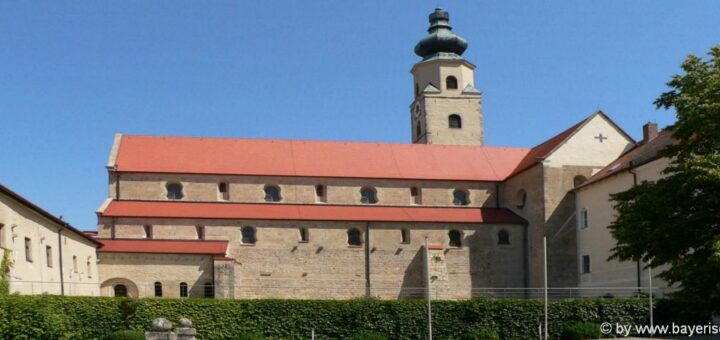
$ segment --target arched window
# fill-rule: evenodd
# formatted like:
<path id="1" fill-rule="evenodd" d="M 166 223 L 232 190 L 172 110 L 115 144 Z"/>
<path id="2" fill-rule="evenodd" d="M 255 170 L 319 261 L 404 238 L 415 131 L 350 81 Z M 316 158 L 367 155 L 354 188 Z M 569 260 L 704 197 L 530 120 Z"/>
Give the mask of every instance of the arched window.
<path id="1" fill-rule="evenodd" d="M 461 117 L 457 114 L 452 114 L 448 116 L 448 124 L 449 128 L 456 129 L 458 129 L 462 128 L 462 121 Z"/>
<path id="2" fill-rule="evenodd" d="M 412 204 L 420 205 L 422 201 L 421 196 L 421 192 L 419 188 L 417 187 L 412 187 L 411 186 L 410 191 L 411 196 Z"/>
<path id="3" fill-rule="evenodd" d="M 315 188 L 316 198 L 316 202 L 318 202 L 322 203 L 326 202 L 326 187 L 323 185 L 316 185 Z"/>
<path id="4" fill-rule="evenodd" d="M 575 176 L 573 180 L 573 186 L 576 187 L 577 187 L 586 181 L 588 179 L 584 176 L 580 175 L 576 176 Z"/>
<path id="5" fill-rule="evenodd" d="M 145 237 L 148 239 L 152 239 L 153 237 L 153 229 L 151 225 L 144 225 L 143 228 L 145 233 Z"/>
<path id="6" fill-rule="evenodd" d="M 196 231 L 197 237 L 199 240 L 204 240 L 205 238 L 205 226 L 201 225 L 197 225 L 196 227 Z"/>
<path id="7" fill-rule="evenodd" d="M 154 296 L 157 297 L 162 297 L 163 295 L 162 287 L 162 283 L 160 282 L 155 282 L 154 285 Z"/>
<path id="8" fill-rule="evenodd" d="M 268 202 L 278 202 L 281 200 L 280 189 L 279 187 L 273 185 L 269 185 L 264 188 L 265 194 L 265 201 Z"/>
<path id="9" fill-rule="evenodd" d="M 229 191 L 228 184 L 224 182 L 220 182 L 222 183 L 218 183 L 218 193 L 219 199 L 224 200 L 229 200 Z"/>
<path id="10" fill-rule="evenodd" d="M 361 231 L 355 228 L 352 228 L 347 231 L 347 241 L 348 245 L 353 246 L 358 246 L 362 245 L 362 235 Z"/>
<path id="11" fill-rule="evenodd" d="M 127 287 L 125 285 L 121 284 L 118 284 L 113 287 L 115 297 L 127 297 L 128 295 Z"/>
<path id="12" fill-rule="evenodd" d="M 250 226 L 246 226 L 241 229 L 242 238 L 241 242 L 244 244 L 255 244 L 256 242 L 256 229 Z"/>
<path id="13" fill-rule="evenodd" d="M 401 229 L 401 243 L 405 244 L 409 244 L 410 242 L 410 230 L 406 228 L 402 228 L 404 229 Z"/>
<path id="14" fill-rule="evenodd" d="M 204 297 L 207 298 L 213 298 L 215 297 L 214 286 L 211 282 L 206 282 L 203 287 L 204 289 Z"/>
<path id="15" fill-rule="evenodd" d="M 522 209 L 525 207 L 527 199 L 527 194 L 525 190 L 521 189 L 520 189 L 516 195 L 516 204 L 517 208 Z"/>
<path id="16" fill-rule="evenodd" d="M 375 189 L 370 187 L 365 187 L 361 189 L 361 203 L 366 204 L 375 204 L 378 202 L 377 197 L 377 193 Z"/>
<path id="17" fill-rule="evenodd" d="M 462 189 L 456 189 L 453 193 L 453 204 L 456 205 L 468 205 L 469 203 L 468 193 L 466 190 Z"/>
<path id="18" fill-rule="evenodd" d="M 456 89 L 458 88 L 458 84 L 457 79 L 453 76 L 449 76 L 447 77 L 446 78 L 446 88 L 449 89 Z"/>
<path id="19" fill-rule="evenodd" d="M 420 138 L 420 137 L 422 133 L 421 125 L 420 122 L 417 122 L 416 127 L 416 138 Z"/>
<path id="20" fill-rule="evenodd" d="M 182 184 L 178 183 L 167 183 L 166 186 L 167 194 L 167 198 L 173 200 L 179 200 L 183 198 L 184 197 Z"/>
<path id="21" fill-rule="evenodd" d="M 299 236 L 300 242 L 301 242 L 305 243 L 309 241 L 309 236 L 308 229 L 304 227 L 300 227 L 298 230 L 299 232 Z"/>
<path id="22" fill-rule="evenodd" d="M 181 282 L 179 286 L 179 291 L 180 297 L 188 297 L 188 287 L 187 283 L 183 282 Z"/>
<path id="23" fill-rule="evenodd" d="M 501 245 L 508 245 L 510 244 L 509 233 L 505 230 L 500 230 L 498 233 L 498 244 Z"/>
<path id="24" fill-rule="evenodd" d="M 462 247 L 462 233 L 458 230 L 450 230 L 448 234 L 449 238 L 449 246 L 451 247 L 455 247 L 457 248 Z"/>

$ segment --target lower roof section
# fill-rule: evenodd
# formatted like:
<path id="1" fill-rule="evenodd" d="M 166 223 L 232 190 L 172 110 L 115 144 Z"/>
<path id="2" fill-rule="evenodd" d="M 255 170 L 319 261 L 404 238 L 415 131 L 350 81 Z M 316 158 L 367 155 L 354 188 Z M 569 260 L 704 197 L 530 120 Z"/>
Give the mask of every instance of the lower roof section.
<path id="1" fill-rule="evenodd" d="M 386 206 L 348 206 L 319 204 L 311 205 L 262 203 L 258 204 L 233 203 L 146 201 L 112 201 L 99 214 L 104 217 L 145 218 L 232 219 L 259 220 L 331 221 L 390 222 L 440 223 L 526 224 L 525 220 L 508 209 L 500 208 L 408 207 Z"/>
<path id="2" fill-rule="evenodd" d="M 225 256 L 228 245 L 228 241 L 206 241 L 184 240 L 159 240 L 137 239 L 97 239 L 103 244 L 97 251 L 103 253 L 143 253 L 166 254 L 180 254 L 203 255 Z"/>

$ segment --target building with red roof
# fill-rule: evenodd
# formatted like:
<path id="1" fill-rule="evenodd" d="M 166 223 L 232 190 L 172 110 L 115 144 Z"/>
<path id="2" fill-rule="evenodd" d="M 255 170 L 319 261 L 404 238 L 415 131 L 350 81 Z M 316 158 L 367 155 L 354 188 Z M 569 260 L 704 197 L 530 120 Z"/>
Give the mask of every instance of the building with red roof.
<path id="1" fill-rule="evenodd" d="M 473 65 L 461 56 L 468 43 L 450 30 L 448 13 L 438 9 L 430 15 L 430 29 L 414 50 L 421 59 L 412 69 L 415 90 L 410 107 L 411 144 L 259 139 L 116 135 L 107 165 L 109 177 L 108 196 L 97 212 L 100 267 L 103 294 L 141 296 L 211 296 L 237 298 L 346 298 L 369 295 L 384 298 L 408 298 L 423 294 L 429 284 L 440 298 L 453 299 L 471 297 L 484 287 L 540 287 L 542 280 L 542 237 L 548 234 L 553 253 L 548 257 L 551 286 L 576 286 L 578 279 L 578 258 L 574 228 L 576 210 L 572 189 L 627 151 L 635 142 L 600 110 L 536 146 L 526 148 L 485 146 L 481 92 L 476 88 Z M 425 241 L 432 245 L 434 264 L 424 267 Z"/>

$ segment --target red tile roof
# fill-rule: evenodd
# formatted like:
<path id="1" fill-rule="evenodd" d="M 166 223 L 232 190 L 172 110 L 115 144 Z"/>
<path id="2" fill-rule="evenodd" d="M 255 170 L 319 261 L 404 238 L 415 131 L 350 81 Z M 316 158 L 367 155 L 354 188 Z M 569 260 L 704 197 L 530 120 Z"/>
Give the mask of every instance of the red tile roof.
<path id="1" fill-rule="evenodd" d="M 443 250 L 444 248 L 445 247 L 441 244 L 435 243 L 428 243 L 428 249 L 431 250 Z"/>
<path id="2" fill-rule="evenodd" d="M 533 165 L 536 164 L 559 146 L 572 135 L 574 134 L 577 129 L 585 123 L 587 119 L 578 123 L 540 144 L 532 148 L 521 161 L 513 172 L 511 176 L 519 173 L 529 168 Z"/>
<path id="3" fill-rule="evenodd" d="M 97 252 L 114 253 L 150 253 L 173 254 L 189 254 L 225 256 L 227 249 L 228 241 L 203 241 L 181 240 L 157 240 L 135 239 L 99 239 L 102 245 Z"/>
<path id="4" fill-rule="evenodd" d="M 667 146 L 673 143 L 672 132 L 667 129 L 658 133 L 658 135 L 646 142 L 638 144 L 626 152 L 604 168 L 599 171 L 582 184 L 574 189 L 576 190 L 600 181 L 611 176 L 647 163 L 657 159 L 661 157 L 659 152 Z"/>
<path id="5" fill-rule="evenodd" d="M 506 179 L 531 150 L 524 148 L 405 144 L 251 139 L 174 137 L 132 136 L 122 135 L 115 163 L 116 170 L 120 172 L 245 175 L 357 178 L 499 181 Z"/>
<path id="6" fill-rule="evenodd" d="M 238 219 L 255 220 L 296 220 L 319 221 L 360 221 L 383 222 L 422 222 L 457 223 L 525 224 L 525 220 L 507 209 L 495 208 L 452 208 L 366 206 L 312 205 L 278 204 L 267 203 L 255 204 L 233 203 L 146 201 L 112 201 L 100 215 L 107 217 L 154 218 Z"/>

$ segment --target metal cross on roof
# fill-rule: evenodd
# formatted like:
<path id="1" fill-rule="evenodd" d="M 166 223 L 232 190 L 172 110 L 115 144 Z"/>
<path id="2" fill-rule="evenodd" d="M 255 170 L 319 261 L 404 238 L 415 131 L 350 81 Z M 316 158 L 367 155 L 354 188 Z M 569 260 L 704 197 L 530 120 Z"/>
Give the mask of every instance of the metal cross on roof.
<path id="1" fill-rule="evenodd" d="M 594 137 L 596 140 L 597 138 L 600 143 L 603 143 L 603 139 L 604 140 L 608 139 L 608 137 L 602 135 L 602 133 L 598 134 L 600 135 Z"/>

